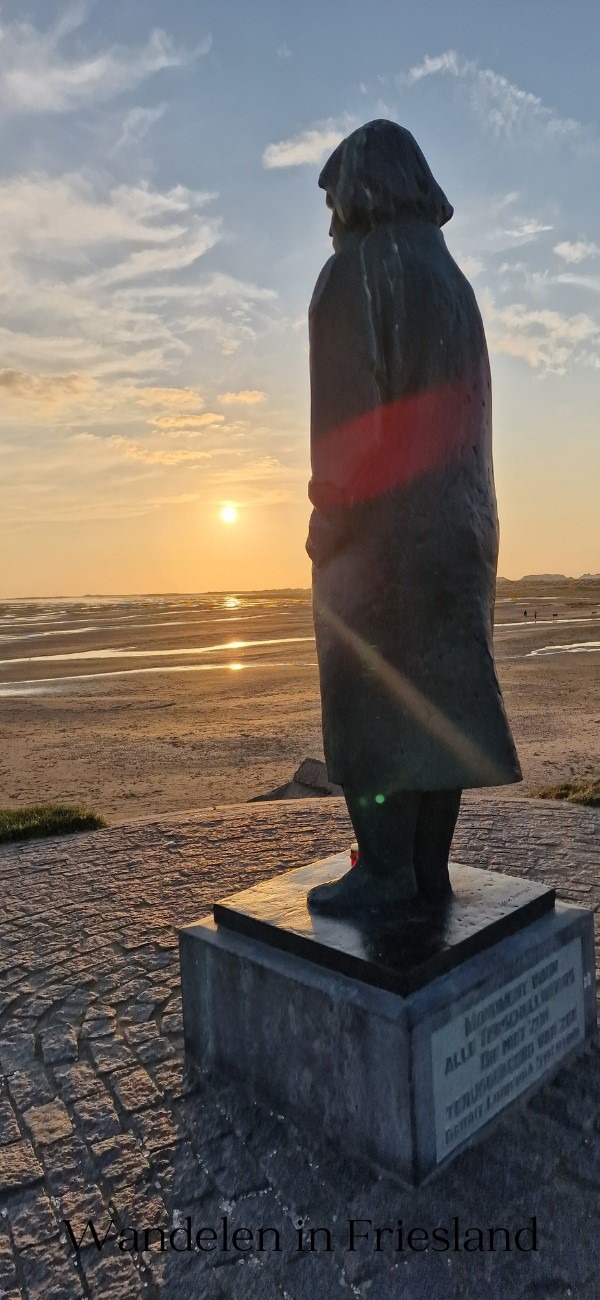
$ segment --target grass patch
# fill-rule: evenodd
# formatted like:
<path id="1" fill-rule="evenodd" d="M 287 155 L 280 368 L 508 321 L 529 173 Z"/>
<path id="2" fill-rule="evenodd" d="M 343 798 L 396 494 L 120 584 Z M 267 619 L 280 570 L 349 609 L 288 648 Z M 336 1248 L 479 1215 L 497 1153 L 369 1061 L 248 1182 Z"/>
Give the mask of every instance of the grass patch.
<path id="1" fill-rule="evenodd" d="M 600 807 L 600 779 L 593 780 L 579 780 L 567 782 L 543 789 L 537 792 L 537 797 L 548 799 L 565 800 L 575 804 L 596 807 Z"/>
<path id="2" fill-rule="evenodd" d="M 82 806 L 74 806 L 55 804 L 41 804 L 15 809 L 0 810 L 0 843 L 50 836 L 67 834 L 104 827 L 108 824 L 103 818 L 91 810 Z"/>

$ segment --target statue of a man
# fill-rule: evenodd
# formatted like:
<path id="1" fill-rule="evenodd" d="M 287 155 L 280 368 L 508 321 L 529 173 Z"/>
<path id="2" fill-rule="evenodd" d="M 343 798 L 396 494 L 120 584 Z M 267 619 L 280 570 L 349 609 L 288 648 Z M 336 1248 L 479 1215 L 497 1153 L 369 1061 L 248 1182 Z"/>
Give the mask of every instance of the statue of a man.
<path id="1" fill-rule="evenodd" d="M 329 779 L 342 785 L 359 850 L 358 861 L 340 880 L 314 888 L 307 898 L 312 909 L 340 915 L 387 908 L 421 898 L 435 903 L 450 892 L 448 857 L 463 788 L 511 783 L 522 779 L 493 661 L 493 618 L 499 530 L 492 467 L 490 373 L 483 326 L 472 288 L 448 251 L 440 229 L 454 213 L 411 133 L 394 123 L 378 119 L 353 132 L 335 150 L 318 178 L 330 209 L 334 253 L 319 275 L 310 308 L 312 512 L 307 548 L 313 563 L 313 604 L 322 702 L 324 749 Z"/>

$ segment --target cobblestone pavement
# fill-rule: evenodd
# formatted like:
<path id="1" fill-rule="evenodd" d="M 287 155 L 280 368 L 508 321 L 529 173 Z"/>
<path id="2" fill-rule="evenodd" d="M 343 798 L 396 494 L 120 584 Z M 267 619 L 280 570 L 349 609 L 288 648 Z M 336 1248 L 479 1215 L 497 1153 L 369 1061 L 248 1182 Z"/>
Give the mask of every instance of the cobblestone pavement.
<path id="1" fill-rule="evenodd" d="M 254 1108 L 229 1084 L 207 1081 L 194 1090 L 183 1069 L 179 973 L 175 927 L 206 914 L 215 896 L 337 849 L 351 838 L 344 807 L 338 799 L 240 806 L 123 825 L 78 837 L 4 849 L 0 854 L 3 919 L 0 930 L 0 1295 L 2 1299 L 195 1300 L 330 1300 L 458 1297 L 515 1300 L 598 1297 L 598 1214 L 600 1191 L 600 1053 L 594 1045 L 531 1101 L 501 1122 L 492 1137 L 464 1155 L 420 1192 L 407 1192 L 303 1134 L 267 1109 Z M 459 860 L 541 879 L 557 886 L 561 897 L 598 910 L 598 812 L 563 805 L 492 798 L 464 803 L 453 854 Z M 376 1226 L 432 1227 L 450 1224 L 520 1228 L 536 1215 L 538 1251 L 482 1253 L 398 1250 L 390 1234 L 375 1252 L 372 1237 L 347 1250 L 347 1219 L 367 1218 Z M 305 1243 L 309 1227 L 330 1227 L 332 1250 L 299 1250 L 296 1224 L 301 1217 Z M 196 1233 L 203 1226 L 218 1231 L 215 1250 L 185 1251 L 188 1216 Z M 136 1242 L 130 1226 L 176 1229 L 175 1248 L 160 1252 L 158 1233 Z M 88 1233 L 76 1252 L 64 1219 L 77 1240 L 92 1219 L 100 1238 L 114 1225 L 100 1251 Z M 264 1233 L 262 1253 L 256 1247 L 259 1226 L 277 1228 L 281 1238 Z M 230 1235 L 239 1226 L 255 1232 L 238 1236 L 235 1250 Z M 223 1221 L 229 1230 L 229 1249 L 223 1248 Z"/>

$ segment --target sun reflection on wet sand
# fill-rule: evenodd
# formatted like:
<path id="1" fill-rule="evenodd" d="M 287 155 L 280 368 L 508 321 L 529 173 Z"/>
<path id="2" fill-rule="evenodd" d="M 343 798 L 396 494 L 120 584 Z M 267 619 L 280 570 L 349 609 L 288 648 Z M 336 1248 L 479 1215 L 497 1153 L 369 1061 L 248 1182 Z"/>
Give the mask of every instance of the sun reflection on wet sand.
<path id="1" fill-rule="evenodd" d="M 582 653 L 591 653 L 600 651 L 600 641 L 585 642 L 560 645 L 552 645 L 540 647 L 529 652 L 525 657 L 544 656 L 552 654 L 571 653 L 569 654 Z"/>
<path id="2" fill-rule="evenodd" d="M 0 667 L 23 663 L 31 663 L 52 662 L 130 658 L 155 658 L 177 656 L 201 655 L 223 651 L 284 644 L 310 642 L 315 641 L 313 636 L 270 638 L 242 641 L 234 641 L 206 646 L 159 648 L 147 650 L 115 647 L 82 651 L 71 651 L 60 654 L 36 655 L 0 660 Z"/>
<path id="3" fill-rule="evenodd" d="M 84 690 L 87 683 L 94 683 L 96 690 L 98 683 L 106 682 L 108 689 L 111 679 L 161 674 L 166 675 L 186 673 L 226 672 L 255 669 L 268 673 L 272 669 L 286 669 L 291 670 L 306 669 L 317 671 L 316 659 L 313 663 L 303 662 L 281 661 L 211 664 L 171 665 L 115 670 L 108 670 L 102 673 L 83 673 L 60 677 L 42 678 L 0 683 L 0 698 L 13 698 L 38 695 L 57 694 L 73 691 Z"/>

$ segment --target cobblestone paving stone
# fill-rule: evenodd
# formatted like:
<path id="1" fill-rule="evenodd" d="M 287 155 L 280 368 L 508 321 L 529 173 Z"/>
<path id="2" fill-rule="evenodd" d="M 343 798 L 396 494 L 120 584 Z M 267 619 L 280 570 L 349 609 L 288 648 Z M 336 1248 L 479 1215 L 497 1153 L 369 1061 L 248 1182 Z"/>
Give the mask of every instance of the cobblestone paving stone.
<path id="1" fill-rule="evenodd" d="M 525 1106 L 514 1110 L 486 1141 L 466 1152 L 425 1188 L 411 1193 L 304 1134 L 265 1107 L 253 1107 L 231 1082 L 190 1079 L 184 1067 L 176 927 L 208 913 L 214 897 L 338 849 L 352 838 L 342 801 L 328 799 L 231 807 L 135 822 L 72 838 L 0 850 L 3 915 L 0 932 L 0 1300 L 256 1300 L 437 1300 L 461 1296 L 471 1300 L 544 1300 L 551 1297 L 599 1300 L 597 1226 L 600 1197 L 600 1051 L 595 1044 Z M 599 911 L 599 813 L 557 804 L 490 797 L 465 800 L 455 839 L 455 859 L 552 883 L 562 898 Z M 537 1215 L 538 1252 L 450 1253 L 365 1248 L 347 1251 L 346 1222 L 352 1216 L 381 1225 L 434 1228 L 459 1216 L 460 1225 L 520 1227 Z M 330 1227 L 333 1250 L 297 1250 L 299 1219 L 304 1242 L 309 1228 Z M 186 1251 L 188 1216 L 195 1233 L 204 1227 L 204 1251 Z M 259 1227 L 277 1229 L 281 1241 L 265 1232 L 263 1252 L 256 1249 Z M 173 1248 L 160 1252 L 160 1227 L 173 1234 Z M 90 1219 L 104 1246 L 99 1250 L 86 1224 Z M 223 1249 L 223 1222 L 229 1233 L 229 1249 Z"/>

